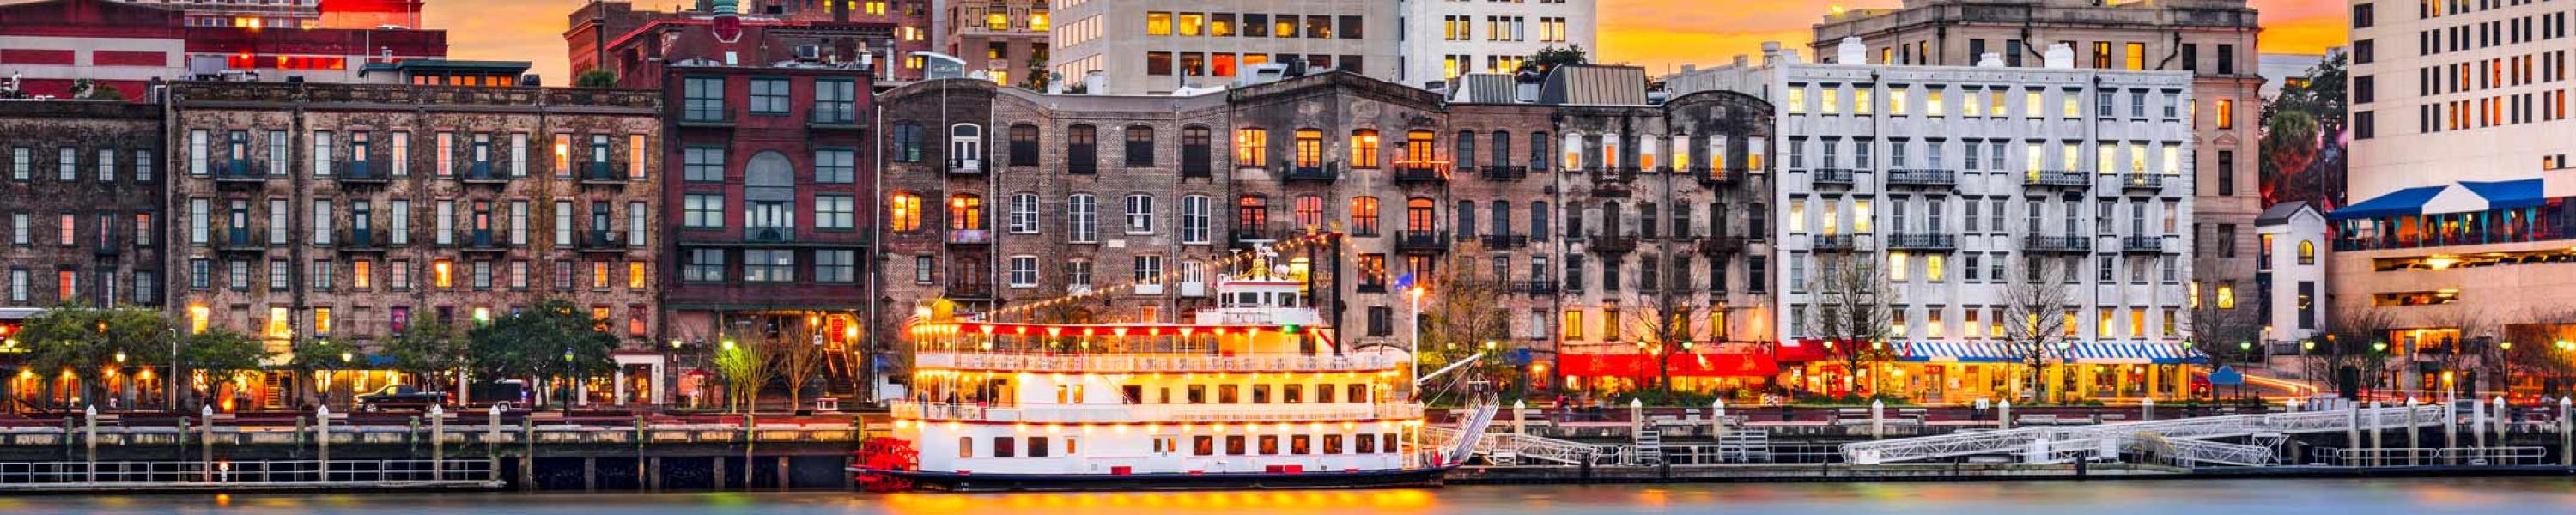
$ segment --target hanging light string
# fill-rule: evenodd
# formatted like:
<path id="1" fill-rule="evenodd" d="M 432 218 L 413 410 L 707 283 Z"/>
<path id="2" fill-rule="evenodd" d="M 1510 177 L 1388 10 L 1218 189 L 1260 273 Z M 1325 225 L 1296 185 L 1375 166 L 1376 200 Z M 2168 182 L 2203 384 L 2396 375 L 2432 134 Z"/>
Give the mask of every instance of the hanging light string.
<path id="1" fill-rule="evenodd" d="M 1140 284 L 1164 284 L 1179 277 L 1182 271 L 1174 268 L 1154 275 L 1151 282 L 1135 280 L 1092 288 L 1088 291 L 998 308 L 973 316 L 975 321 L 995 321 L 1005 316 L 1023 315 L 1035 310 L 1066 305 L 1108 295 L 1131 291 Z M 1279 254 L 1326 245 L 1340 237 L 1338 232 L 1313 232 L 1292 238 L 1270 243 L 1264 251 L 1238 251 L 1209 263 L 1220 269 L 1226 269 L 1247 263 L 1260 261 Z"/>

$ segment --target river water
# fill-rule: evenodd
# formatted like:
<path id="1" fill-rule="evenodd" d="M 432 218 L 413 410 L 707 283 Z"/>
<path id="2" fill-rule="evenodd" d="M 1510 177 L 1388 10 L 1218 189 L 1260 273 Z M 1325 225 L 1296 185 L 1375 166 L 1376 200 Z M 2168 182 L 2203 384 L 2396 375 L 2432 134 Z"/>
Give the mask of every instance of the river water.
<path id="1" fill-rule="evenodd" d="M 515 493 L 0 497 L 0 514 L 458 514 L 783 515 L 812 514 L 1031 515 L 1494 514 L 1872 514 L 2062 515 L 2485 514 L 2530 515 L 2576 512 L 2576 479 L 2564 478 L 2491 479 L 2181 480 L 1797 484 L 1457 486 L 1443 489 L 1250 492 L 1004 494 L 711 493 L 635 494 L 519 494 Z"/>

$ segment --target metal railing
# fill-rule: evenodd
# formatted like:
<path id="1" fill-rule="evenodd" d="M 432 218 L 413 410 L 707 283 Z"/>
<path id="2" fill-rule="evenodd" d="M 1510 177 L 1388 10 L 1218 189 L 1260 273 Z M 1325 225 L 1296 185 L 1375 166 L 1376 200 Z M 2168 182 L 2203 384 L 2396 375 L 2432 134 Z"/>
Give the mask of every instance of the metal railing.
<path id="1" fill-rule="evenodd" d="M 2483 465 L 2540 465 L 2548 462 L 2548 450 L 2541 447 L 2463 447 L 2457 448 L 2352 448 L 2327 449 L 2320 455 L 2330 460 L 2328 464 L 2347 467 L 2437 464 Z"/>
<path id="2" fill-rule="evenodd" d="M 51 485 L 135 483 L 144 488 L 153 483 L 339 483 L 452 481 L 473 482 L 496 480 L 489 459 L 452 459 L 440 461 L 426 460 L 302 460 L 204 461 L 0 462 L 0 485 Z"/>
<path id="3" fill-rule="evenodd" d="M 922 352 L 915 355 L 915 367 L 935 369 L 1113 373 L 1196 372 L 1239 372 L 1378 371 L 1395 369 L 1402 362 L 1393 356 L 1370 354 L 1336 356 L 1303 356 L 1293 355 L 1253 356 L 1166 355 L 1160 354 L 1057 355 L 1006 353 L 962 353 Z"/>
<path id="4" fill-rule="evenodd" d="M 1896 185 L 1937 186 L 1954 186 L 1957 182 L 1956 173 L 1950 170 L 1942 169 L 1896 169 L 1888 172 L 1886 180 L 1887 184 Z"/>
<path id="5" fill-rule="evenodd" d="M 1833 184 L 1849 186 L 1856 182 L 1856 172 L 1850 169 L 1836 168 L 1822 168 L 1811 171 L 1811 182 L 1818 185 Z"/>
<path id="6" fill-rule="evenodd" d="M 2081 171 L 2051 170 L 2025 171 L 2024 178 L 2024 186 L 2089 187 L 2090 178 L 2087 174 Z"/>
<path id="7" fill-rule="evenodd" d="M 2388 408 L 2221 416 L 2079 426 L 2035 426 L 2001 430 L 1849 443 L 1842 445 L 1845 456 L 1855 463 L 1881 463 L 1988 454 L 2030 454 L 2033 442 L 2048 442 L 2050 456 L 2058 455 L 2057 447 L 2082 450 L 2088 441 L 2097 451 L 2103 439 L 2129 439 L 2149 436 L 2170 440 L 2242 437 L 2262 433 L 2292 434 L 2342 431 L 2357 427 L 2429 426 L 2439 423 L 2446 414 L 2444 406 L 2386 407 Z"/>

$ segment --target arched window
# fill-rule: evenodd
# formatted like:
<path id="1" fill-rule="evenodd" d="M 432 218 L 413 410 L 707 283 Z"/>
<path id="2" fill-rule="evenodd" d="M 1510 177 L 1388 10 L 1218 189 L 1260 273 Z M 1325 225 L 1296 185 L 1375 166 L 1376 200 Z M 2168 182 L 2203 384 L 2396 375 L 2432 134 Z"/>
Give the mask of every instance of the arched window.
<path id="1" fill-rule="evenodd" d="M 897 192 L 891 195 L 888 204 L 890 229 L 897 232 L 912 232 L 920 230 L 921 219 L 920 214 L 920 197 L 916 194 L 909 192 Z"/>
<path id="2" fill-rule="evenodd" d="M 972 194 L 955 194 L 949 199 L 948 212 L 948 229 L 954 231 L 980 231 L 985 229 L 983 204 L 980 196 Z"/>
<path id="3" fill-rule="evenodd" d="M 2298 264 L 2303 265 L 2311 265 L 2315 264 L 2316 253 L 2314 241 L 2306 240 L 2300 240 L 2298 250 Z"/>
<path id="4" fill-rule="evenodd" d="M 950 167 L 960 171 L 980 171 L 983 157 L 982 127 L 972 124 L 959 124 L 951 127 L 948 146 Z"/>
<path id="5" fill-rule="evenodd" d="M 747 166 L 744 192 L 747 228 L 751 237 L 772 240 L 782 240 L 794 231 L 797 212 L 795 184 L 795 167 L 785 155 L 772 151 L 764 151 L 753 156 Z"/>
<path id="6" fill-rule="evenodd" d="M 1380 138 L 1377 131 L 1370 129 L 1360 129 L 1352 132 L 1350 146 L 1349 163 L 1353 169 L 1373 169 L 1379 167 L 1380 149 Z"/>
<path id="7" fill-rule="evenodd" d="M 1265 196 L 1259 195 L 1243 195 L 1238 198 L 1237 211 L 1234 230 L 1243 234 L 1261 234 L 1268 229 L 1267 222 L 1267 200 Z"/>

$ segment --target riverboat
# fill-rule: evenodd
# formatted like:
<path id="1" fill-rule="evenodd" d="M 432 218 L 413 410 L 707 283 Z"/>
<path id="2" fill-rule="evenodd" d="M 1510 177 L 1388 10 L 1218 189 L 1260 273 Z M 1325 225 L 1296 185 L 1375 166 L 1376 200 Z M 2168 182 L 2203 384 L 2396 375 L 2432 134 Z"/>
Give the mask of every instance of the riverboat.
<path id="1" fill-rule="evenodd" d="M 1218 282 L 1219 307 L 1198 311 L 1188 323 L 1018 323 L 963 318 L 915 321 L 908 329 L 914 343 L 908 397 L 892 404 L 893 436 L 872 440 L 851 470 L 874 489 L 992 490 L 1302 489 L 1433 485 L 1464 456 L 1465 446 L 1426 440 L 1424 407 L 1412 399 L 1414 372 L 1401 348 L 1346 349 L 1336 343 L 1336 333 L 1307 302 L 1303 283 L 1260 276 Z"/>

